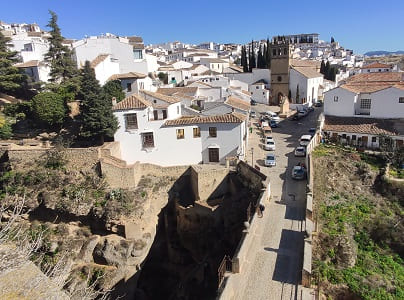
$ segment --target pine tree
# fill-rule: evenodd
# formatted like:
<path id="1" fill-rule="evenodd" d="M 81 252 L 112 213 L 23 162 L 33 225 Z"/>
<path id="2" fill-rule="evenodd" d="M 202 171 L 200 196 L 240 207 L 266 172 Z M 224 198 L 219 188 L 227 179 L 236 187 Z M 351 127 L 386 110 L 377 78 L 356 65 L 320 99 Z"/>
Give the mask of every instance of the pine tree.
<path id="1" fill-rule="evenodd" d="M 266 44 L 264 44 L 262 54 L 262 56 L 264 68 L 268 68 L 267 55 L 267 51 Z"/>
<path id="2" fill-rule="evenodd" d="M 331 44 L 335 42 L 334 37 L 331 37 Z"/>
<path id="3" fill-rule="evenodd" d="M 296 103 L 300 103 L 300 99 L 299 88 L 299 84 L 297 84 L 296 93 Z"/>
<path id="4" fill-rule="evenodd" d="M 248 67 L 247 54 L 246 47 L 244 46 L 242 46 L 241 57 L 241 63 L 243 68 L 243 72 L 248 72 L 249 68 Z"/>
<path id="5" fill-rule="evenodd" d="M 82 125 L 80 135 L 86 137 L 98 138 L 101 144 L 104 142 L 104 137 L 113 137 L 114 134 L 118 127 L 118 122 L 112 112 L 112 101 L 103 93 L 98 81 L 95 76 L 95 72 L 91 67 L 89 61 L 86 61 L 85 65 L 82 71 L 82 77 L 81 92 L 83 96 L 82 103 L 80 108 L 82 120 Z"/>
<path id="6" fill-rule="evenodd" d="M 57 23 L 58 16 L 52 11 L 49 11 L 51 18 L 47 26 L 52 29 L 49 32 L 51 36 L 49 39 L 50 45 L 48 53 L 45 56 L 45 61 L 49 62 L 50 68 L 50 81 L 59 83 L 66 80 L 71 78 L 77 75 L 77 68 L 75 63 L 72 58 L 72 53 L 70 49 L 62 44 L 64 38 L 62 37 L 60 28 Z"/>
<path id="7" fill-rule="evenodd" d="M 324 60 L 322 60 L 320 68 L 320 73 L 324 75 L 325 73 L 325 64 Z"/>
<path id="8" fill-rule="evenodd" d="M 325 79 L 329 80 L 330 63 L 328 60 L 327 63 L 325 65 L 324 71 L 324 75 Z"/>
<path id="9" fill-rule="evenodd" d="M 116 101 L 119 102 L 125 98 L 125 93 L 123 92 L 121 84 L 119 80 L 111 80 L 113 81 L 109 81 L 102 87 L 103 91 L 107 97 L 109 99 L 116 98 Z"/>
<path id="10" fill-rule="evenodd" d="M 15 92 L 21 88 L 25 80 L 26 76 L 20 72 L 18 68 L 13 65 L 18 62 L 17 52 L 9 50 L 8 46 L 11 39 L 3 35 L 0 30 L 0 92 L 15 94 Z"/>
<path id="11" fill-rule="evenodd" d="M 256 68 L 256 63 L 254 49 L 253 44 L 254 46 L 253 40 L 252 40 L 250 49 L 249 54 L 249 72 L 252 72 L 252 69 L 255 68 Z"/>
<path id="12" fill-rule="evenodd" d="M 262 48 L 260 44 L 259 49 L 257 56 L 257 68 L 264 68 L 263 63 Z"/>

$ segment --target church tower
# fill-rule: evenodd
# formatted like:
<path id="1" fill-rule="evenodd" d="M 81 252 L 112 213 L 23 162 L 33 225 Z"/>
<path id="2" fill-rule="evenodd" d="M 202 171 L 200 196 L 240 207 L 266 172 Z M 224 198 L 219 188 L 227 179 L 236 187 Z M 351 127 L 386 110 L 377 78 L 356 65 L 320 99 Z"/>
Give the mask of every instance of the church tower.
<path id="1" fill-rule="evenodd" d="M 278 37 L 274 37 L 270 45 L 271 61 L 271 79 L 272 101 L 272 105 L 280 105 L 284 101 L 283 97 L 288 97 L 289 91 L 289 71 L 290 67 L 291 47 L 289 41 L 285 37 L 279 36 Z"/>

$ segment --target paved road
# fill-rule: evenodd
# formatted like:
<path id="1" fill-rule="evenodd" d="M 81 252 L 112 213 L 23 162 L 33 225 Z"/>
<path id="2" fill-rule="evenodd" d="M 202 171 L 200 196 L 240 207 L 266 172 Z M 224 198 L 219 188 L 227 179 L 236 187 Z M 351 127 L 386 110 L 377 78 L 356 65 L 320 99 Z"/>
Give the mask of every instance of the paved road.
<path id="1" fill-rule="evenodd" d="M 302 299 L 302 295 L 308 292 L 300 286 L 303 255 L 304 226 L 305 198 L 306 181 L 296 181 L 291 178 L 291 170 L 299 161 L 304 162 L 304 157 L 294 157 L 294 150 L 298 145 L 298 140 L 302 134 L 308 134 L 309 127 L 315 127 L 320 110 L 316 107 L 315 111 L 298 121 L 283 120 L 278 128 L 273 129 L 273 136 L 276 146 L 275 154 L 277 162 L 276 167 L 269 168 L 264 166 L 264 159 L 266 151 L 262 149 L 261 135 L 259 129 L 254 129 L 249 139 L 249 149 L 254 148 L 253 153 L 254 164 L 260 166 L 262 172 L 270 178 L 272 194 L 270 202 L 265 205 L 264 217 L 260 220 L 262 229 L 258 238 L 260 243 L 254 246 L 258 247 L 256 257 L 252 257 L 249 262 L 248 281 L 246 288 L 239 292 L 238 299 Z M 280 109 L 263 105 L 258 105 L 253 107 L 259 117 L 260 113 L 269 109 L 276 111 Z M 246 159 L 251 164 L 252 156 L 251 149 Z"/>

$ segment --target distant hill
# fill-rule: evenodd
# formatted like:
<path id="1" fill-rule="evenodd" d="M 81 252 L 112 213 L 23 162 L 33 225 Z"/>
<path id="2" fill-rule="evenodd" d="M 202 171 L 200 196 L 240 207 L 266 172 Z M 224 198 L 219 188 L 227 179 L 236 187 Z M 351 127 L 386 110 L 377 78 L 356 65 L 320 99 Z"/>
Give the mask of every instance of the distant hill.
<path id="1" fill-rule="evenodd" d="M 380 56 L 395 55 L 404 54 L 404 51 L 401 50 L 393 52 L 388 51 L 384 51 L 380 50 L 378 51 L 370 51 L 365 53 L 364 55 L 367 56 Z"/>

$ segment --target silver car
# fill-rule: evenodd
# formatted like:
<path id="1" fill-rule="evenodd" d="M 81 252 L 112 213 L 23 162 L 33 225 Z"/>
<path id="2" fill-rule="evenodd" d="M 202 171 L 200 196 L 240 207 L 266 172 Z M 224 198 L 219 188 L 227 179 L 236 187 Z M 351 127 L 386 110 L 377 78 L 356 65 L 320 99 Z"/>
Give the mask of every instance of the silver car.
<path id="1" fill-rule="evenodd" d="M 306 156 L 306 151 L 305 147 L 300 146 L 296 148 L 294 152 L 294 155 L 297 157 L 302 157 Z"/>
<path id="2" fill-rule="evenodd" d="M 266 154 L 265 162 L 265 166 L 272 167 L 272 166 L 276 166 L 276 162 L 275 155 L 273 154 L 268 154 L 267 156 Z"/>

